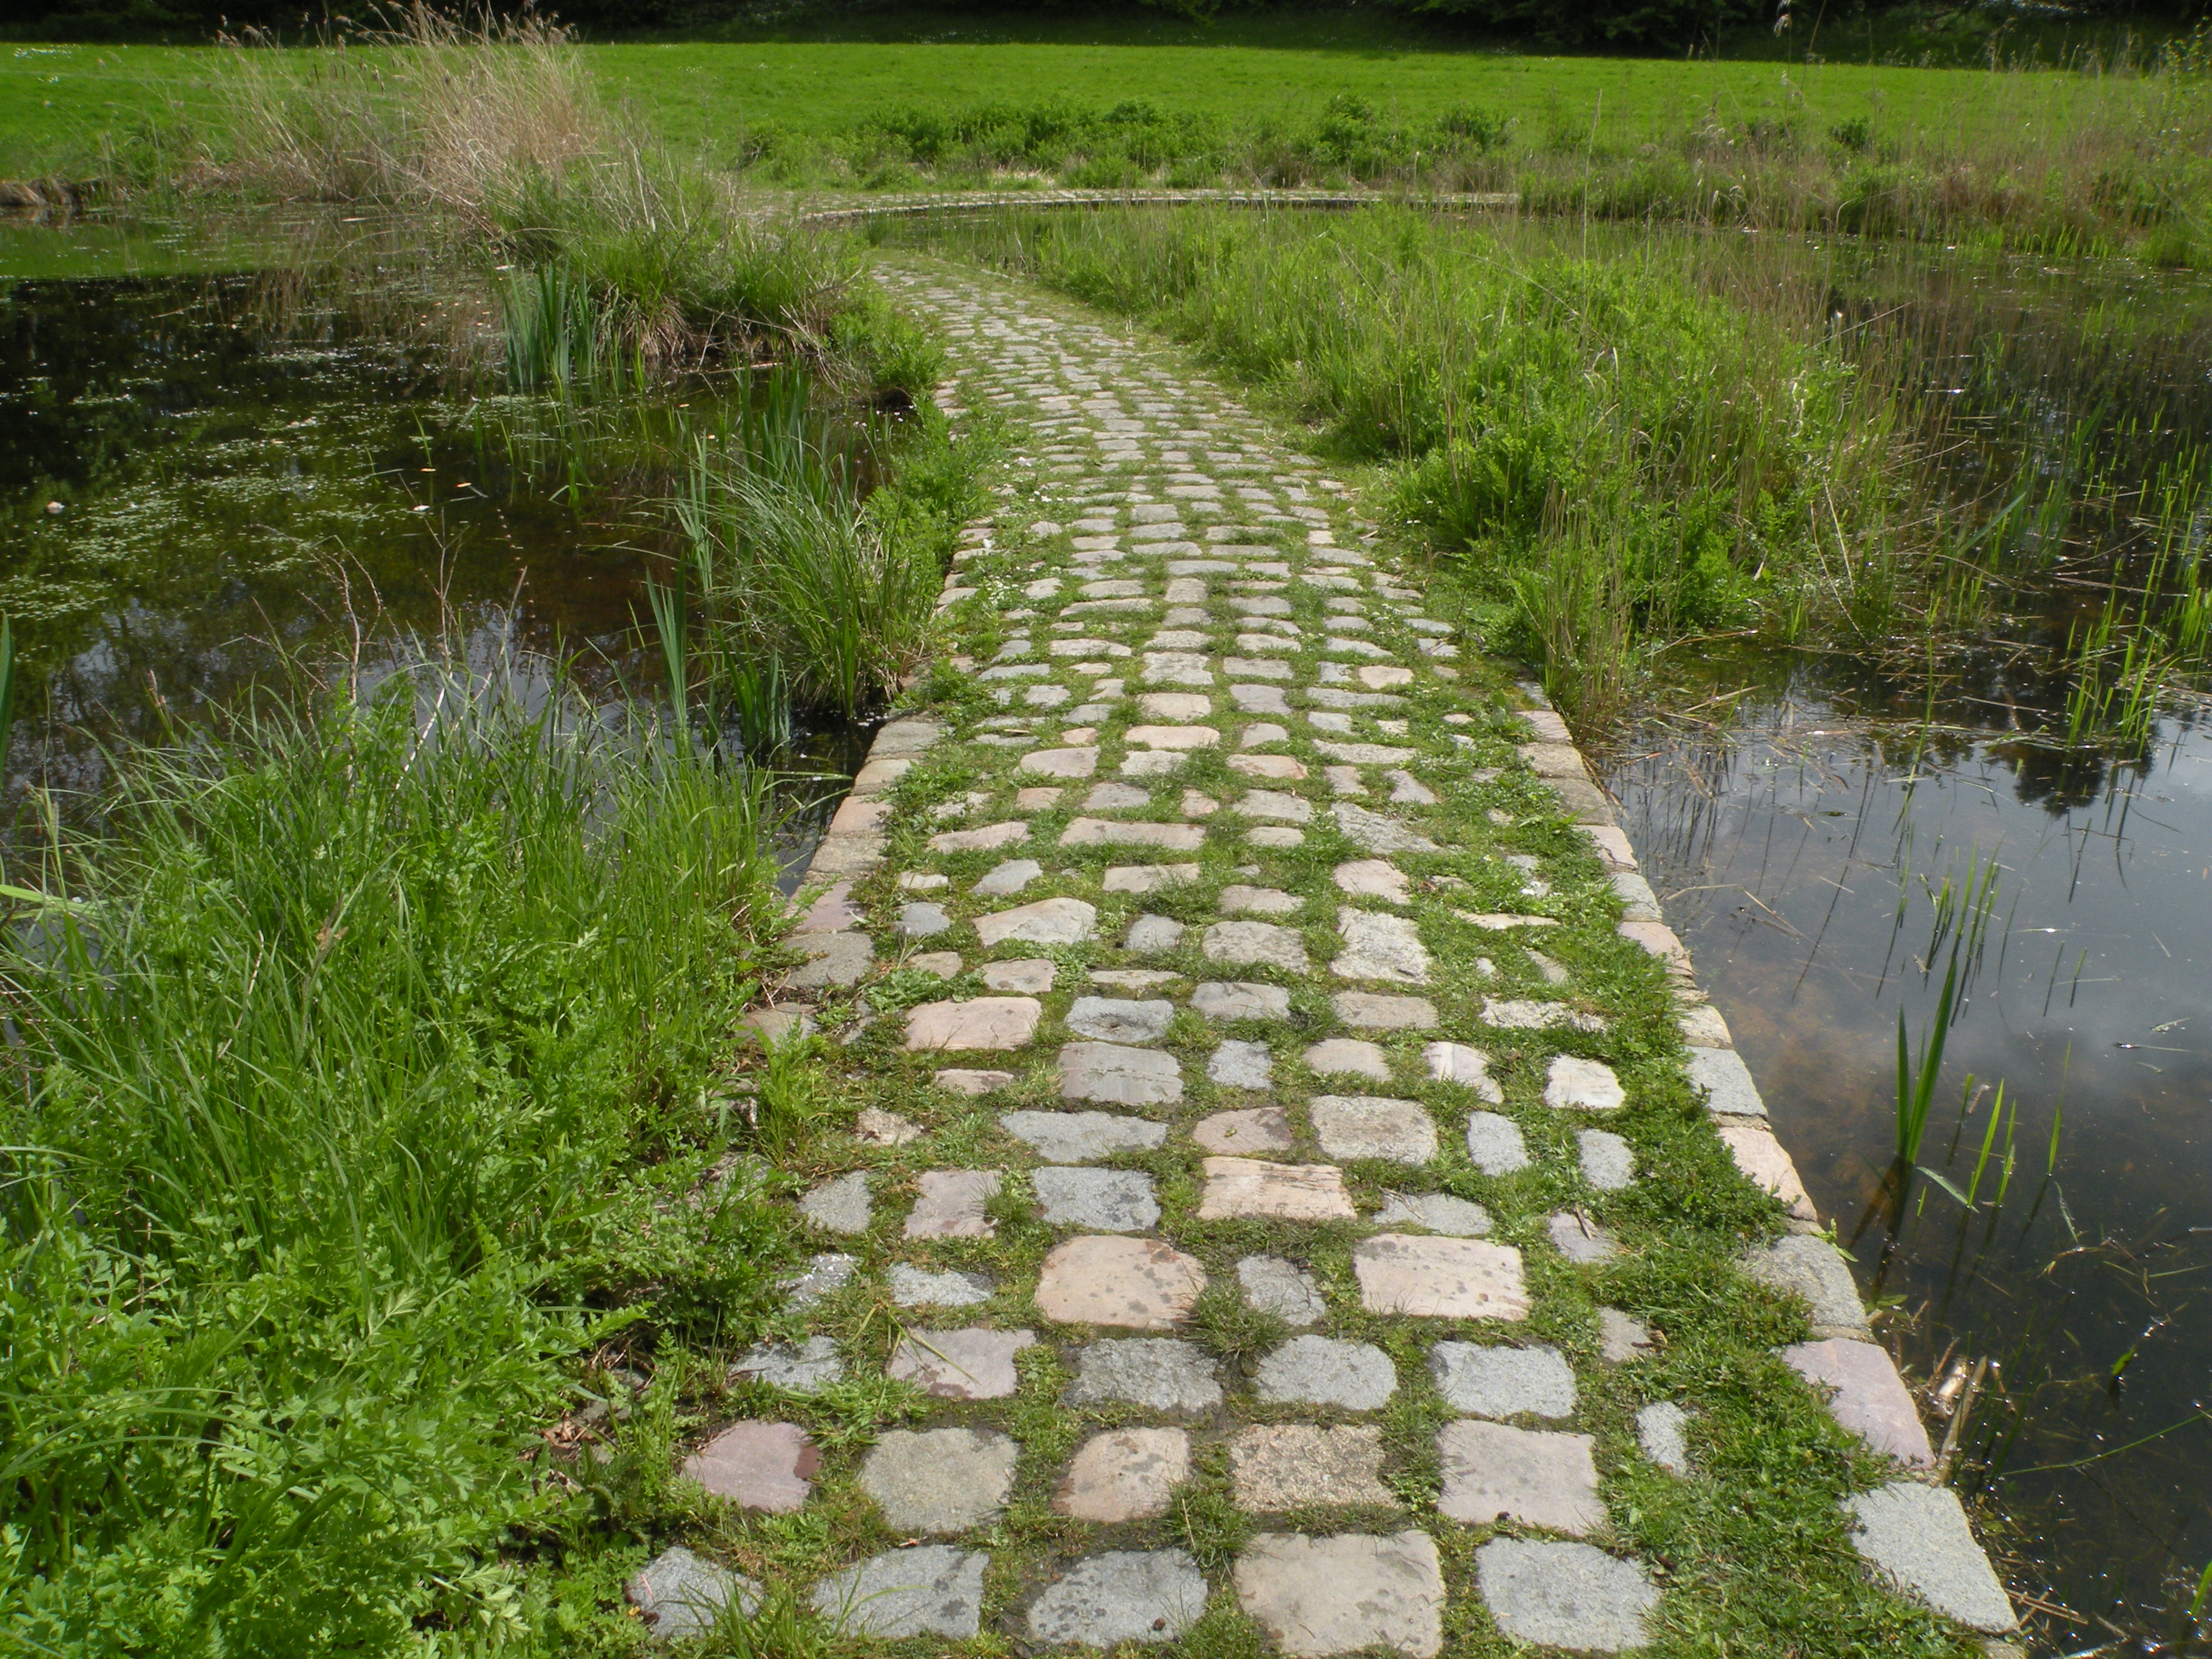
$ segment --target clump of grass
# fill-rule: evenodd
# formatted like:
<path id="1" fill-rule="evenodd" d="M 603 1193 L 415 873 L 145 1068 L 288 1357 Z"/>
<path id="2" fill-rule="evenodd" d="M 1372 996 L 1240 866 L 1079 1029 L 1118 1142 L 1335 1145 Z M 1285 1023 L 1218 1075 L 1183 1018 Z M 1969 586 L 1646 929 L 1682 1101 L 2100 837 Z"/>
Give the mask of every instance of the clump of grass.
<path id="1" fill-rule="evenodd" d="M 15 1637 L 39 1651 L 397 1651 L 424 1625 L 517 1637 L 524 1614 L 498 1553 L 517 1529 L 560 1522 L 562 1505 L 526 1449 L 568 1394 L 568 1363 L 620 1327 L 634 1348 L 744 1327 L 765 1313 L 783 1229 L 744 1172 L 702 1186 L 724 1150 L 704 1100 L 733 1020 L 756 988 L 750 941 L 775 902 L 758 787 L 672 755 L 647 731 L 612 726 L 520 665 L 511 680 L 472 687 L 442 666 L 394 675 L 369 702 L 342 686 L 294 713 L 261 710 L 179 749 L 120 752 L 104 834 L 48 847 L 46 884 L 76 902 L 0 936 L 11 1024 L 0 1218 L 0 1437 L 9 1449 L 0 1497 L 0 1600 Z"/>

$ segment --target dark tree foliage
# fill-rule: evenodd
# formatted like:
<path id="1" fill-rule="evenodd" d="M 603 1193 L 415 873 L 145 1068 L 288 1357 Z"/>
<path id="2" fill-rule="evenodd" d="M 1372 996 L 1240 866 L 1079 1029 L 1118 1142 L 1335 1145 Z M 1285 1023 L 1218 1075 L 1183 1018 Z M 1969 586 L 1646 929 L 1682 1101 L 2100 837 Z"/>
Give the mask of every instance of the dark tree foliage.
<path id="1" fill-rule="evenodd" d="M 1374 8 L 1539 46 L 1673 52 L 1771 21 L 1778 0 L 1367 0 Z M 15 0 L 6 33 L 80 40 L 148 38 L 206 39 L 225 31 L 265 28 L 294 37 L 374 23 L 373 0 Z M 540 7 L 590 35 L 684 27 L 742 19 L 762 11 L 761 0 L 541 0 Z M 1200 21 L 1231 10 L 1247 15 L 1293 8 L 1311 10 L 1313 0 L 1025 0 L 1016 10 L 1091 13 L 1101 17 L 1163 10 Z M 2147 21 L 2191 21 L 2206 15 L 2212 0 L 2074 0 L 2066 9 L 2083 19 L 2138 18 Z M 1002 20 L 1011 9 L 1002 1 L 978 5 L 969 0 L 895 0 L 902 13 L 927 7 L 952 16 L 986 12 Z M 865 14 L 879 9 L 879 0 L 822 0 L 820 13 Z M 1830 0 L 1828 10 L 1863 15 L 1869 0 Z M 489 0 L 496 9 L 510 9 L 524 0 Z M 1983 0 L 1956 0 L 1960 10 L 1973 10 Z M 1818 0 L 1795 0 L 1796 10 L 1810 11 Z M 789 6 L 773 6 L 781 21 L 790 21 Z"/>

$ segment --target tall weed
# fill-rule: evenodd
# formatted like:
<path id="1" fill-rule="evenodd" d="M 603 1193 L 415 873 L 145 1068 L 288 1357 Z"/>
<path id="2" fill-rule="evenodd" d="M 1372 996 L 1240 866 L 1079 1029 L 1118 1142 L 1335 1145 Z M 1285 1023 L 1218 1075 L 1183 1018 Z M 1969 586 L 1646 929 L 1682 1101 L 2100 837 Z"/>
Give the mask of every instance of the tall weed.
<path id="1" fill-rule="evenodd" d="M 609 726 L 556 684 L 467 684 L 441 667 L 395 676 L 366 702 L 345 690 L 168 750 L 121 753 L 107 835 L 49 847 L 41 883 L 69 903 L 0 937 L 0 982 L 10 1015 L 0 1279 L 0 1626 L 19 1651 L 189 1654 L 393 1652 L 434 1626 L 489 1644 L 520 1632 L 524 1613 L 497 1555 L 514 1528 L 551 1525 L 563 1503 L 528 1454 L 568 1388 L 563 1362 L 623 1324 L 705 1336 L 763 1313 L 781 1229 L 744 1176 L 691 1195 L 720 1149 L 702 1097 L 754 981 L 750 945 L 774 895 L 757 787 L 669 755 L 648 732 Z"/>

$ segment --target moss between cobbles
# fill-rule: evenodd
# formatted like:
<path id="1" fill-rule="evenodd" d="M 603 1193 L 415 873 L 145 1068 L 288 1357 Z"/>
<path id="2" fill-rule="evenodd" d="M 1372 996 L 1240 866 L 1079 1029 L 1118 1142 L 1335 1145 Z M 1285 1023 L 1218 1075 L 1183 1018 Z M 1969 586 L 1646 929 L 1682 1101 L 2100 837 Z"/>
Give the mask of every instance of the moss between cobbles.
<path id="1" fill-rule="evenodd" d="M 1559 1347 L 1577 1374 L 1577 1430 L 1592 1434 L 1616 1543 L 1644 1561 L 1668 1595 L 1653 1622 L 1654 1654 L 1943 1655 L 1973 1651 L 1940 1620 L 1876 1587 L 1850 1546 L 1839 1498 L 1887 1479 L 1887 1466 L 1839 1427 L 1773 1350 L 1808 1334 L 1803 1309 L 1740 1272 L 1742 1249 L 1782 1231 L 1782 1206 L 1740 1175 L 1686 1082 L 1673 999 L 1659 963 L 1613 931 L 1620 908 L 1589 844 L 1514 755 L 1500 665 L 1469 660 L 1457 684 L 1406 687 L 1407 735 L 1383 734 L 1357 712 L 1355 737 L 1418 750 L 1410 769 L 1440 799 L 1393 811 L 1450 850 L 1398 856 L 1429 951 L 1437 1030 L 1378 1035 L 1393 1080 L 1315 1077 L 1300 1059 L 1304 1042 L 1340 1031 L 1321 970 L 1335 950 L 1336 864 L 1371 855 L 1337 832 L 1306 736 L 1286 745 L 1306 760 L 1315 815 L 1300 848 L 1256 848 L 1212 834 L 1199 853 L 1055 845 L 1093 781 L 1112 777 L 1120 732 L 1142 720 L 1131 696 L 1097 725 L 1105 764 L 1030 819 L 1030 841 L 986 853 L 931 854 L 933 834 L 1012 817 L 1012 790 L 1050 782 L 1015 775 L 1015 750 L 960 740 L 976 720 L 1013 719 L 964 677 L 933 672 L 911 702 L 955 728 L 891 789 L 886 865 L 855 887 L 867 914 L 885 918 L 912 896 L 943 903 L 956 927 L 921 942 L 876 936 L 885 957 L 953 949 L 976 963 L 972 882 L 1007 857 L 1055 863 L 1015 902 L 1067 894 L 1098 907 L 1098 940 L 1069 947 L 1000 946 L 997 957 L 1049 957 L 1058 975 L 1028 1050 L 953 1059 L 1016 1071 L 1018 1082 L 987 1103 L 933 1085 L 945 1056 L 903 1052 L 902 1012 L 917 1000 L 980 990 L 972 966 L 951 982 L 896 971 L 852 1001 L 876 1017 L 823 1060 L 849 1108 L 884 1107 L 921 1124 L 927 1140 L 899 1148 L 860 1146 L 827 1133 L 795 1166 L 807 1178 L 859 1166 L 873 1171 L 877 1211 L 867 1237 L 836 1247 L 991 1274 L 1000 1288 L 983 1306 L 938 1316 L 891 1308 L 881 1290 L 858 1280 L 783 1326 L 836 1334 L 856 1378 L 882 1366 L 902 1329 L 957 1322 L 1035 1329 L 1012 1401 L 931 1405 L 928 1423 L 995 1425 L 1024 1443 L 1014 1492 L 1001 1521 L 969 1541 L 991 1551 L 983 1635 L 972 1643 L 839 1641 L 839 1650 L 918 1655 L 1005 1650 L 992 1626 L 1037 1578 L 1097 1548 L 1188 1547 L 1218 1585 L 1255 1529 L 1426 1530 L 1438 1540 L 1449 1594 L 1445 1652 L 1466 1659 L 1525 1650 L 1499 1633 L 1472 1587 L 1474 1547 L 1508 1527 L 1462 1525 L 1436 1515 L 1437 1429 L 1451 1419 L 1425 1360 L 1434 1341 L 1530 1338 Z M 1107 1528 L 1054 1515 L 1050 1496 L 1069 1455 L 1086 1434 L 1152 1416 L 1133 1407 L 1069 1407 L 1057 1344 L 1086 1334 L 1045 1321 L 1028 1293 L 1055 1234 L 1033 1217 L 1024 1171 L 1041 1162 L 997 1124 L 1002 1110 L 1063 1106 L 1054 1067 L 1068 1006 L 1135 916 L 1150 911 L 1192 925 L 1177 948 L 1142 963 L 1197 979 L 1255 979 L 1291 993 L 1290 1022 L 1214 1023 L 1179 1010 L 1163 1046 L 1182 1063 L 1184 1099 L 1137 1114 L 1183 1128 L 1216 1109 L 1267 1101 L 1289 1110 L 1303 1157 L 1315 1156 L 1305 1105 L 1316 1092 L 1385 1093 L 1421 1102 L 1443 1148 L 1426 1170 L 1365 1160 L 1345 1165 L 1348 1188 L 1365 1210 L 1386 1190 L 1449 1190 L 1488 1209 L 1496 1240 L 1521 1247 L 1534 1310 L 1525 1324 L 1382 1318 L 1360 1308 L 1352 1249 L 1368 1225 L 1196 1219 L 1201 1152 L 1187 1137 L 1105 1161 L 1153 1177 L 1164 1236 L 1202 1262 L 1211 1283 L 1184 1334 L 1218 1358 L 1229 1404 L 1212 1421 L 1374 1421 L 1384 1433 L 1383 1478 L 1406 1507 L 1253 1518 L 1233 1504 L 1225 1446 L 1200 1426 L 1193 1475 L 1163 1519 Z M 816 1428 L 825 1446 L 815 1498 L 801 1516 L 752 1518 L 688 1510 L 742 1570 L 805 1580 L 897 1542 L 856 1487 L 866 1426 L 901 1420 L 912 1395 L 820 1401 L 707 1392 L 702 1419 L 773 1413 Z M 1236 1261 L 1259 1251 L 1297 1261 L 1321 1281 L 1329 1305 L 1318 1333 L 1382 1346 L 1399 1374 L 1389 1405 L 1375 1415 L 1263 1407 L 1251 1396 L 1250 1370 L 1287 1332 L 1237 1295 Z M 1311 975 L 1207 963 L 1200 945 L 1222 886 L 1241 879 L 1299 894 Z M 925 1168 L 1006 1168 L 992 1239 L 903 1240 L 901 1200 Z M 1603 1059 L 1620 1074 L 1630 1103 L 1611 1115 L 1557 1112 L 1542 1103 L 1546 1065 L 1560 1053 Z M 1243 787 L 1225 762 L 1249 717 L 1214 699 L 1222 749 L 1197 751 L 1136 816 L 1176 817 L 1182 793 Z M 1602 1031 L 1493 1030 L 1477 1018 L 1484 995 L 1559 998 L 1606 1017 Z M 1688 1406 L 1692 1477 L 1667 1476 L 1638 1455 L 1636 1411 L 1658 1399 Z M 1480 1175 L 1463 1152 L 1468 1114 L 1498 1109 L 1521 1126 L 1535 1161 L 1504 1178 Z M 1187 1659 L 1242 1659 L 1267 1650 L 1255 1627 L 1221 1597 L 1169 1653 Z M 1632 1143 L 1641 1179 L 1623 1192 L 1591 1192 L 1580 1174 L 1574 1130 L 1599 1122 Z M 1500 1107 L 1426 1075 L 1419 1048 L 1438 1037 L 1481 1047 L 1505 1097 Z M 1262 1094 L 1217 1085 L 1205 1072 L 1211 1048 L 1229 1035 L 1271 1042 L 1276 1086 Z M 1616 1233 L 1620 1254 L 1592 1267 L 1567 1263 L 1547 1243 L 1547 1218 L 1575 1205 Z M 1625 1368 L 1600 1360 L 1598 1308 L 1623 1307 L 1652 1328 L 1656 1352 Z M 1170 860 L 1199 865 L 1197 881 L 1146 896 L 1102 893 L 1103 866 Z M 1554 916 L 1540 939 L 1456 923 L 1450 911 L 1513 908 Z M 966 567 L 999 596 L 1036 555 L 1018 538 Z M 979 599 L 957 622 L 980 654 L 1004 636 L 1004 621 Z M 1006 499 L 1004 525 L 1060 513 L 1056 492 Z M 1085 619 L 1099 638 L 1158 626 L 1158 614 Z M 1534 854 L 1550 891 L 1531 899 L 1504 854 Z M 897 871 L 942 870 L 951 887 L 902 895 Z M 991 799 L 949 821 L 928 810 L 975 789 Z M 1318 621 L 1319 599 L 1293 587 L 1294 619 Z M 1531 948 L 1568 970 L 1565 988 L 1547 983 Z M 1066 722 L 1039 711 L 1040 747 Z"/>

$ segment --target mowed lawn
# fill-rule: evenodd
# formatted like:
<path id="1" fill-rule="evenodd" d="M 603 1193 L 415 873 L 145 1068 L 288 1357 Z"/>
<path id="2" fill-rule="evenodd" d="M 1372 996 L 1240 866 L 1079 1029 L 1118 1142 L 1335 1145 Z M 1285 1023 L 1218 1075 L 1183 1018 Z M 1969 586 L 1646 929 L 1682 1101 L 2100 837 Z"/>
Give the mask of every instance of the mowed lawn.
<path id="1" fill-rule="evenodd" d="M 1714 121 L 1729 129 L 1794 118 L 1812 139 L 1850 118 L 1867 118 L 1880 135 L 1917 150 L 2042 149 L 2057 129 L 2116 117 L 2144 83 L 2061 73 L 1524 55 L 1492 51 L 1378 46 L 1253 46 L 1249 25 L 1236 45 L 821 41 L 596 45 L 585 48 L 605 87 L 679 150 L 719 161 L 738 153 L 747 132 L 766 124 L 802 137 L 835 137 L 890 108 L 1064 100 L 1097 107 L 1128 100 L 1241 119 L 1310 118 L 1340 92 L 1360 96 L 1382 112 L 1419 120 L 1468 104 L 1516 118 L 1516 145 L 1589 142 L 1615 150 Z M 222 48 L 0 46 L 0 173 L 89 164 L 103 138 L 182 122 L 219 133 L 221 106 L 210 89 Z"/>

